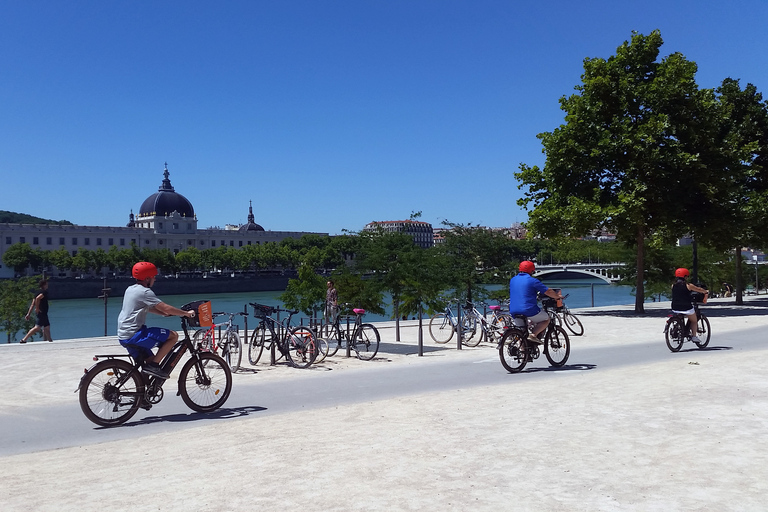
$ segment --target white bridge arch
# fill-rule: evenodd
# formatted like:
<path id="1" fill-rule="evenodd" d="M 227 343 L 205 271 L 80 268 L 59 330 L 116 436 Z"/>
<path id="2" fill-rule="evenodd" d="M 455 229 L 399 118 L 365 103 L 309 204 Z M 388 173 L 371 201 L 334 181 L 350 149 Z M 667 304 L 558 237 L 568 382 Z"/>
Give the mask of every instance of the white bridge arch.
<path id="1" fill-rule="evenodd" d="M 588 264 L 536 265 L 536 271 L 533 276 L 537 278 L 564 279 L 586 277 L 593 277 L 601 279 L 607 283 L 611 283 L 619 281 L 624 270 L 624 263 L 591 263 Z"/>

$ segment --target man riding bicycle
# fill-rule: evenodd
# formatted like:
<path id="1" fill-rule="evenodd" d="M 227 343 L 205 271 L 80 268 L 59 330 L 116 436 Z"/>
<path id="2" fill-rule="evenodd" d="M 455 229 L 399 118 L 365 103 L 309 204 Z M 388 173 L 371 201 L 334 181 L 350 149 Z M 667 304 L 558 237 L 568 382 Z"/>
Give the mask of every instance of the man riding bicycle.
<path id="1" fill-rule="evenodd" d="M 548 314 L 537 305 L 537 292 L 555 299 L 562 299 L 562 293 L 549 288 L 540 281 L 532 276 L 535 270 L 535 264 L 530 261 L 522 261 L 519 266 L 519 273 L 510 279 L 510 315 L 525 315 L 533 325 L 528 337 L 530 341 L 539 344 L 543 343 L 538 337 L 547 327 L 550 320 Z"/>
<path id="2" fill-rule="evenodd" d="M 672 297 L 671 304 L 672 312 L 676 314 L 681 314 L 687 316 L 691 337 L 691 341 L 697 343 L 701 342 L 697 335 L 697 331 L 698 319 L 692 303 L 691 292 L 696 292 L 708 295 L 708 290 L 687 282 L 687 278 L 690 274 L 686 268 L 678 268 L 675 272 L 676 279 L 672 286 Z"/>
<path id="3" fill-rule="evenodd" d="M 118 340 L 134 358 L 145 358 L 142 368 L 144 373 L 166 380 L 170 375 L 158 365 L 170 351 L 178 339 L 178 333 L 172 330 L 156 327 L 146 327 L 145 322 L 146 316 L 149 312 L 165 316 L 182 316 L 192 318 L 195 314 L 194 310 L 185 311 L 163 303 L 154 293 L 151 288 L 158 273 L 156 266 L 149 262 L 138 262 L 133 266 L 132 273 L 137 282 L 125 290 L 122 308 L 118 318 Z M 159 345 L 158 353 L 153 355 L 151 349 Z"/>

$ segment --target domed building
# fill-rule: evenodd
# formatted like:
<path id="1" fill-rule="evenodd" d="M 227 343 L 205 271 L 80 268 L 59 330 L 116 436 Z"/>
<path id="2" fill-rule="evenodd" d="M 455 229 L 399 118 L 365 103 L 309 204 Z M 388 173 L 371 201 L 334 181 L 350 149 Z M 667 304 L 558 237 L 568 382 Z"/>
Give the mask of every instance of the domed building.
<path id="1" fill-rule="evenodd" d="M 164 178 L 157 192 L 151 195 L 144 200 L 140 208 L 138 217 L 134 222 L 135 227 L 152 229 L 156 233 L 169 233 L 192 234 L 197 232 L 197 221 L 192 204 L 187 198 L 176 192 L 170 181 L 170 175 L 166 162 L 164 172 Z"/>
<path id="2" fill-rule="evenodd" d="M 255 223 L 255 219 L 253 213 L 252 205 L 252 201 L 249 201 L 249 213 L 247 219 L 247 223 L 242 225 L 238 229 L 238 231 L 243 232 L 261 232 L 266 230 L 260 225 Z"/>

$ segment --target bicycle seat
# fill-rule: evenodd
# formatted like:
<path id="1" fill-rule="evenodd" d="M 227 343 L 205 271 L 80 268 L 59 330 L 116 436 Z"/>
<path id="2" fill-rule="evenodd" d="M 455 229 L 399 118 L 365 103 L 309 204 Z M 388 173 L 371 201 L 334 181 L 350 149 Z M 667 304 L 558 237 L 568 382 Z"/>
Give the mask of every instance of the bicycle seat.
<path id="1" fill-rule="evenodd" d="M 366 313 L 366 310 L 364 309 L 354 308 L 353 311 L 356 315 L 362 315 Z"/>
<path id="2" fill-rule="evenodd" d="M 488 307 L 492 311 L 499 311 L 501 308 L 501 306 L 496 305 L 492 305 Z"/>

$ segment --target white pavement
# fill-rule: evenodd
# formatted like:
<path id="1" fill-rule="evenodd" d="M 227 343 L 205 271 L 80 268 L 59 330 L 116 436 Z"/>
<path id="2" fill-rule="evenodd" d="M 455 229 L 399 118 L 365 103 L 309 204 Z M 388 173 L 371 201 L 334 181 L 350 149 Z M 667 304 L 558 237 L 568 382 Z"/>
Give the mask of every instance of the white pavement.
<path id="1" fill-rule="evenodd" d="M 636 362 L 584 371 L 554 371 L 536 375 L 507 375 L 500 385 L 477 387 L 457 385 L 453 390 L 266 416 L 253 415 L 134 439 L 0 457 L 5 474 L 0 484 L 0 511 L 92 511 L 101 510 L 160 511 L 297 510 L 304 512 L 334 510 L 509 510 L 768 511 L 768 451 L 763 443 L 768 427 L 768 382 L 765 363 L 768 349 L 768 298 L 750 297 L 746 306 L 737 307 L 727 298 L 706 306 L 713 332 L 710 350 L 670 353 L 663 342 L 664 303 L 647 305 L 651 314 L 638 317 L 627 313 L 632 307 L 582 310 L 586 335 L 572 338 L 571 361 L 580 362 L 579 351 L 588 348 L 647 347 L 664 355 L 656 362 Z M 0 346 L 0 411 L 21 416 L 28 407 L 68 404 L 79 411 L 74 388 L 93 354 L 116 344 L 113 338 Z M 404 324 L 401 343 L 395 342 L 391 324 L 380 324 L 385 351 L 371 363 L 334 357 L 326 366 L 334 371 L 408 364 L 415 370 L 451 359 L 483 364 L 487 371 L 505 373 L 491 345 L 457 351 L 454 342 L 416 356 L 417 330 L 411 320 Z M 282 379 L 301 379 L 315 372 L 261 365 L 258 372 L 237 373 L 235 382 L 259 383 Z M 756 328 L 764 328 L 759 344 L 743 345 L 747 332 L 753 342 Z M 530 368 L 544 368 L 548 363 L 541 357 Z M 150 413 L 163 415 L 163 401 Z M 425 332 L 425 347 L 437 348 Z M 165 400 L 178 400 L 169 389 Z"/>

